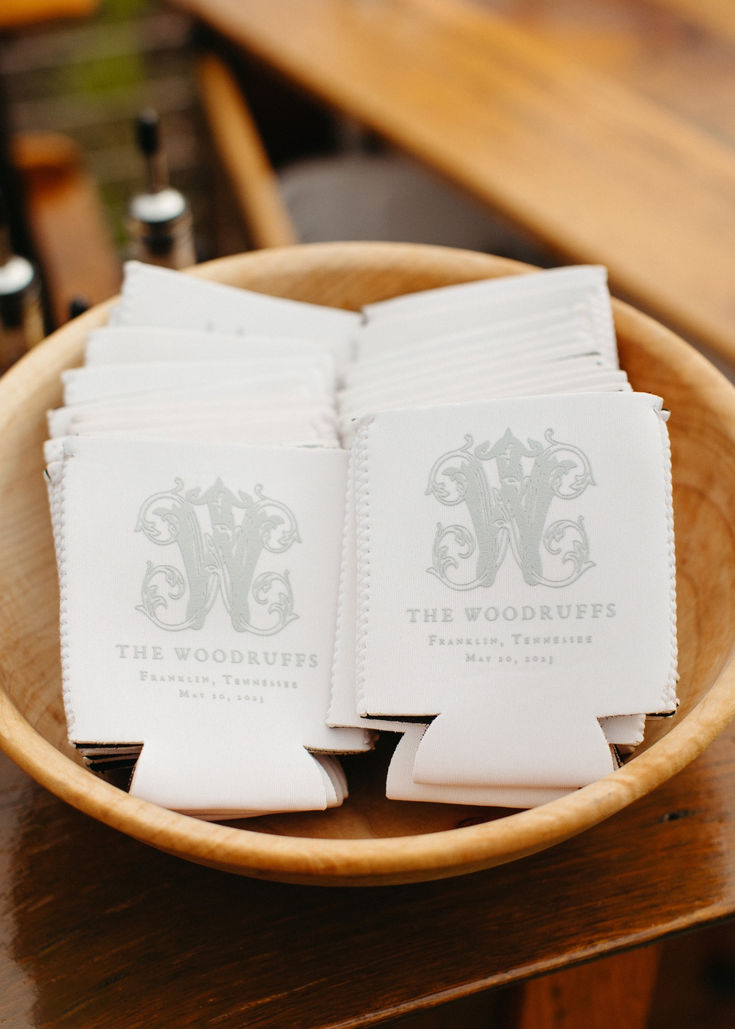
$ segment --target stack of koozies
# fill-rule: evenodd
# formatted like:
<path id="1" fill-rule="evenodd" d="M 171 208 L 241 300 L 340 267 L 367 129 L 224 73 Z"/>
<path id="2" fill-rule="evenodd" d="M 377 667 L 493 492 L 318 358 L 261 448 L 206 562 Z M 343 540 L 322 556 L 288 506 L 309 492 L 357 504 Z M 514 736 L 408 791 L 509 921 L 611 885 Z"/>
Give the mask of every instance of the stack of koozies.
<path id="1" fill-rule="evenodd" d="M 377 730 L 399 734 L 386 785 L 391 798 L 524 807 L 542 803 L 605 775 L 643 736 L 645 717 L 675 711 L 676 655 L 673 528 L 666 414 L 658 397 L 633 393 L 619 365 L 604 270 L 572 268 L 443 288 L 370 305 L 359 314 L 260 295 L 132 263 L 112 323 L 89 336 L 85 367 L 64 373 L 64 407 L 50 413 L 47 472 L 60 576 L 63 686 L 70 738 L 95 770 L 130 768 L 132 794 L 202 817 L 229 818 L 270 811 L 321 809 L 341 803 L 348 790 L 335 754 L 368 751 Z"/>
<path id="2" fill-rule="evenodd" d="M 269 298 L 134 264 L 128 267 L 122 301 L 110 326 L 91 333 L 84 367 L 64 373 L 64 408 L 49 413 L 50 440 L 45 449 L 60 578 L 63 685 L 69 735 L 95 769 L 134 766 L 129 790 L 136 796 L 203 817 L 228 818 L 275 810 L 320 809 L 340 804 L 347 792 L 342 768 L 329 754 L 365 750 L 370 738 L 363 729 L 332 729 L 326 725 L 336 613 L 347 454 L 340 448 L 336 431 L 335 364 L 344 361 L 359 315 Z"/>

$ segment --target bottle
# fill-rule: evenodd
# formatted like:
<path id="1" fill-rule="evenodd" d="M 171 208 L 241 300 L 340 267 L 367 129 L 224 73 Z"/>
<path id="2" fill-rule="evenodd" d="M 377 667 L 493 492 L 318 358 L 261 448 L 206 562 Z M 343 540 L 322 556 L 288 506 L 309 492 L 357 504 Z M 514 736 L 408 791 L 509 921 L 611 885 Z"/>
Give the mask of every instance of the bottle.
<path id="1" fill-rule="evenodd" d="M 28 350 L 42 340 L 44 335 L 44 323 L 39 279 L 32 264 L 25 258 L 13 252 L 4 205 L 0 196 L 0 373 L 4 372 Z"/>
<path id="2" fill-rule="evenodd" d="M 152 110 L 144 110 L 136 120 L 136 137 L 138 148 L 145 160 L 147 178 L 146 191 L 133 197 L 128 209 L 129 256 L 133 259 L 179 270 L 196 262 L 193 240 L 192 218 L 187 200 L 180 192 L 170 186 L 165 154 L 161 145 L 158 114 Z"/>

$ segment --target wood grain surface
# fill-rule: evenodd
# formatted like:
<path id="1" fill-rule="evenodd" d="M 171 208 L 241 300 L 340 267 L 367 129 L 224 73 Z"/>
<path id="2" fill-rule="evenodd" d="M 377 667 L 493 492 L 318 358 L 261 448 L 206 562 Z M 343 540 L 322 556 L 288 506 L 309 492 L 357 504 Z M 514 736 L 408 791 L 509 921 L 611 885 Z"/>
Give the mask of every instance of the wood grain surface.
<path id="1" fill-rule="evenodd" d="M 569 48 L 520 27 L 480 5 L 458 0 L 373 0 L 369 3 L 314 0 L 307 5 L 298 0 L 175 0 L 176 5 L 193 13 L 316 96 L 382 134 L 510 218 L 565 258 L 606 264 L 618 292 L 729 357 L 735 356 L 732 326 L 735 312 L 729 278 L 735 235 L 735 153 L 732 146 L 630 87 L 570 56 Z"/>
<path id="2" fill-rule="evenodd" d="M 648 1026 L 659 965 L 660 946 L 650 946 L 615 954 L 601 961 L 565 969 L 528 981 L 519 993 L 512 1029 L 608 1029 L 612 1025 L 625 1025 L 631 1029 L 644 1029 Z"/>
<path id="3" fill-rule="evenodd" d="M 384 796 L 386 751 L 348 761 L 351 798 L 342 808 L 324 812 L 262 818 L 228 826 L 205 823 L 142 802 L 91 775 L 70 758 L 61 703 L 56 572 L 42 469 L 46 410 L 60 402 L 59 371 L 80 360 L 87 329 L 106 318 L 106 308 L 95 309 L 56 334 L 21 361 L 1 382 L 0 485 L 5 515 L 0 526 L 0 614 L 5 651 L 0 666 L 0 746 L 41 783 L 96 818 L 172 853 L 241 874 L 315 884 L 378 885 L 451 876 L 518 859 L 557 843 L 611 816 L 673 775 L 713 740 L 735 712 L 735 673 L 731 656 L 735 631 L 735 540 L 730 515 L 735 506 L 735 424 L 732 386 L 697 353 L 658 324 L 619 303 L 615 309 L 621 360 L 636 388 L 660 393 L 670 409 L 678 559 L 680 710 L 675 719 L 663 719 L 648 730 L 646 743 L 621 770 L 560 800 L 529 811 L 509 814 L 500 810 L 390 802 Z M 269 250 L 219 261 L 197 269 L 196 274 L 290 297 L 355 307 L 378 298 L 418 288 L 523 270 L 520 266 L 483 255 L 431 247 L 382 244 L 327 244 Z"/>
<path id="4" fill-rule="evenodd" d="M 735 729 L 730 729 L 686 770 L 618 815 L 572 840 L 522 861 L 454 880 L 367 890 L 288 886 L 235 877 L 184 862 L 149 848 L 82 814 L 46 792 L 0 754 L 0 1023 L 19 1029 L 122 1029 L 186 1027 L 365 1027 L 394 1018 L 731 916 L 735 910 Z"/>

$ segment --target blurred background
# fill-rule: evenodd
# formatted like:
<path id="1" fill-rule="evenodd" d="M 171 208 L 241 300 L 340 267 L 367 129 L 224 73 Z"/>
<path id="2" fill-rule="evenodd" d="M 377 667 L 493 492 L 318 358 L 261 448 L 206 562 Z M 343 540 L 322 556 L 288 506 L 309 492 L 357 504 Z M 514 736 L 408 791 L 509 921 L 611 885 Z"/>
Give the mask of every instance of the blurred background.
<path id="1" fill-rule="evenodd" d="M 357 0 L 311 6 L 309 20 L 324 51 L 300 63 L 285 43 L 302 28 L 283 24 L 283 55 L 264 33 L 277 31 L 266 5 L 194 0 L 5 0 L 0 11 L 0 183 L 6 195 L 15 249 L 37 260 L 47 288 L 47 324 L 62 321 L 72 293 L 97 302 L 115 286 L 115 264 L 129 254 L 128 205 L 145 187 L 145 166 L 135 143 L 134 120 L 141 109 L 157 110 L 172 184 L 191 204 L 197 260 L 295 240 L 384 239 L 462 246 L 547 265 L 580 260 L 607 262 L 615 290 L 730 362 L 729 298 L 718 296 L 700 316 L 661 292 L 682 293 L 668 246 L 687 246 L 702 275 L 716 274 L 712 239 L 729 231 L 733 205 L 722 195 L 735 181 L 735 109 L 724 100 L 735 88 L 735 12 L 721 0 L 462 0 L 454 27 L 446 14 L 454 5 Z M 378 18 L 384 37 L 405 44 L 406 60 L 418 64 L 424 36 L 440 89 L 444 64 L 446 95 L 428 98 L 402 118 L 411 71 L 426 82 L 424 68 L 370 65 L 356 46 L 379 43 Z M 486 89 L 495 88 L 501 121 L 493 110 L 463 155 L 438 152 L 434 134 L 452 102 L 461 126 L 464 103 L 479 103 Z M 631 241 L 618 233 L 613 214 L 621 198 L 631 201 L 630 221 L 648 217 L 654 259 L 670 261 L 655 283 L 618 252 Z M 472 15 L 487 19 L 490 56 L 462 51 L 452 32 L 473 33 Z M 595 145 L 600 166 L 624 115 L 641 129 L 620 139 L 621 167 L 593 168 Z M 59 250 L 71 210 L 94 262 Z M 349 45 L 359 71 L 353 87 L 348 64 L 320 77 L 319 60 L 327 61 Z M 563 199 L 557 223 L 532 201 L 549 176 L 540 204 Z M 708 208 L 683 197 L 686 190 L 716 198 Z M 550 146 L 568 162 L 544 166 L 545 146 Z M 578 93 L 567 115 L 573 136 L 560 121 L 573 88 Z M 386 91 L 371 105 L 371 75 Z M 704 282 L 703 305 L 722 284 Z M 680 245 L 673 230 L 680 218 L 688 219 Z M 391 89 L 399 85 L 394 114 L 389 113 Z M 520 80 L 537 65 L 536 82 Z M 602 189 L 619 185 L 606 204 Z M 487 64 L 476 75 L 469 59 Z M 462 92 L 453 80 L 459 68 Z M 201 62 L 215 56 L 216 68 Z"/>
<path id="2" fill-rule="evenodd" d="M 139 111 L 156 110 L 171 183 L 189 202 L 193 218 L 196 259 L 202 261 L 268 244 L 354 239 L 400 240 L 468 247 L 549 266 L 558 259 L 527 232 L 356 121 L 311 98 L 306 91 L 177 6 L 153 0 L 57 0 L 25 4 L 8 0 L 0 40 L 0 89 L 3 159 L 0 174 L 14 250 L 34 261 L 42 279 L 46 332 L 64 322 L 74 301 L 96 303 L 118 290 L 121 261 L 131 254 L 128 209 L 133 197 L 145 191 L 145 168 L 133 127 Z M 245 157 L 232 177 L 232 159 L 215 115 L 221 92 L 235 85 L 246 108 L 236 113 L 247 121 L 235 129 L 235 158 Z M 208 76 L 200 64 L 204 55 L 216 54 L 221 66 Z"/>
<path id="3" fill-rule="evenodd" d="M 125 221 L 128 202 L 143 186 L 144 168 L 135 144 L 133 122 L 140 110 L 152 107 L 159 113 L 172 182 L 190 199 L 194 217 L 197 257 L 201 261 L 252 247 L 247 219 L 238 211 L 232 186 L 226 182 L 221 154 L 214 148 L 203 104 L 197 62 L 203 53 L 216 51 L 240 84 L 300 241 L 309 242 L 332 239 L 394 239 L 447 244 L 553 261 L 552 256 L 507 222 L 352 121 L 310 99 L 304 92 L 173 6 L 156 0 L 102 0 L 81 17 L 28 22 L 23 18 L 0 39 L 0 74 L 5 95 L 5 118 L 12 135 L 45 132 L 63 133 L 80 148 L 97 188 L 114 246 L 124 256 L 127 239 Z"/>
<path id="4" fill-rule="evenodd" d="M 588 261 L 608 264 L 614 290 L 682 332 L 731 372 L 734 352 L 725 237 L 735 229 L 735 111 L 727 99 L 735 87 L 735 10 L 724 0 L 445 0 L 361 0 L 303 5 L 236 4 L 233 0 L 5 0 L 0 7 L 0 185 L 7 199 L 14 248 L 37 262 L 45 285 L 46 329 L 64 320 L 74 296 L 96 302 L 117 289 L 120 262 L 131 252 L 127 205 L 145 189 L 145 165 L 135 141 L 134 119 L 145 108 L 157 111 L 171 183 L 191 204 L 198 261 L 283 242 L 355 239 L 401 240 L 467 247 L 544 265 Z M 84 234 L 85 249 L 62 244 L 71 225 Z M 456 128 L 442 153 L 442 127 Z M 315 51 L 297 49 L 309 32 Z"/>

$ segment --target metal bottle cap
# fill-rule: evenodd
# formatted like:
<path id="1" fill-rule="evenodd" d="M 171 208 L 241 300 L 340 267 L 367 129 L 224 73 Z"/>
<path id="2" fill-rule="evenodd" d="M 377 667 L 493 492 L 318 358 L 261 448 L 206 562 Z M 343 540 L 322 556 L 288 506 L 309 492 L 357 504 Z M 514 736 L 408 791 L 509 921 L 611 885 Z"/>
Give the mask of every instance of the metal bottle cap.
<path id="1" fill-rule="evenodd" d="M 179 191 L 170 187 L 164 152 L 161 148 L 158 117 L 155 111 L 148 110 L 141 113 L 136 120 L 136 135 L 138 146 L 146 161 L 147 191 L 134 197 L 129 205 L 127 226 L 130 243 L 130 257 L 148 263 L 179 269 L 195 263 L 192 218 L 187 200 Z"/>

